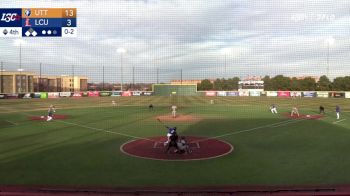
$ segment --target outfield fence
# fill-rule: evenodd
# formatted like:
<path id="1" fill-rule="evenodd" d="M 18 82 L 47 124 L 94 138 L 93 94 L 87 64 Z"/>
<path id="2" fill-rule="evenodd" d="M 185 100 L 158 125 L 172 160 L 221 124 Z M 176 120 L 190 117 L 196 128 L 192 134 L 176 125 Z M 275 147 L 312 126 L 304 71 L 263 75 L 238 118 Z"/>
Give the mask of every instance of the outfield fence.
<path id="1" fill-rule="evenodd" d="M 186 88 L 185 90 L 191 90 L 188 92 L 181 92 L 185 89 L 182 89 L 179 94 L 176 92 L 176 88 L 172 88 L 166 91 L 161 88 L 161 92 L 147 91 L 95 91 L 73 92 L 44 92 L 22 93 L 0 94 L 0 99 L 32 99 L 30 98 L 50 99 L 68 97 L 74 98 L 89 97 L 120 97 L 143 96 L 195 96 L 218 97 L 268 97 L 291 98 L 350 98 L 350 92 L 328 91 L 197 91 L 193 92 L 193 88 Z"/>

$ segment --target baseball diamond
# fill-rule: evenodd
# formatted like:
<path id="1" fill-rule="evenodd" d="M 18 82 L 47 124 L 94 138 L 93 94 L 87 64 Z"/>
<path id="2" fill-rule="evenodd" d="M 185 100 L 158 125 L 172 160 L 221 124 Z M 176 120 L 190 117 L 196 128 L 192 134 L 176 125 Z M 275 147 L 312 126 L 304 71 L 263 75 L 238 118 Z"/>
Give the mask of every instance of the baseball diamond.
<path id="1" fill-rule="evenodd" d="M 159 196 L 202 196 L 263 195 L 286 196 L 324 195 L 350 195 L 350 0 L 210 0 L 118 0 L 44 0 L 1 0 L 0 7 L 0 195 L 41 196 Z"/>

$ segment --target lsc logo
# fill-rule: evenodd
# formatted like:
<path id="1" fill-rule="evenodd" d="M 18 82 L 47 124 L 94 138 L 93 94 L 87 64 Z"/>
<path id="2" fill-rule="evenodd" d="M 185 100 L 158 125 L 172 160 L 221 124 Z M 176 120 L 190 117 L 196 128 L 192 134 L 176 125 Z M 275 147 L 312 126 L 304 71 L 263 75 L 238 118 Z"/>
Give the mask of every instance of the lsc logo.
<path id="1" fill-rule="evenodd" d="M 8 22 L 12 22 L 16 20 L 19 20 L 20 18 L 20 16 L 16 13 L 3 13 L 1 19 L 1 21 Z"/>

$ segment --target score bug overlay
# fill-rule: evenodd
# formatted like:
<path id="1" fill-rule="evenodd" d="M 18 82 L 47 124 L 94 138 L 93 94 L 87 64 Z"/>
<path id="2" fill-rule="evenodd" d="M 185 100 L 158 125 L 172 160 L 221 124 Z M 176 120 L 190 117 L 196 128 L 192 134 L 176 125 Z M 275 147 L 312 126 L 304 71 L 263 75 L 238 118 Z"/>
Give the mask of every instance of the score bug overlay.
<path id="1" fill-rule="evenodd" d="M 15 8 L 11 9 L 5 8 L 7 9 L 0 9 L 0 37 L 77 37 L 77 8 Z"/>

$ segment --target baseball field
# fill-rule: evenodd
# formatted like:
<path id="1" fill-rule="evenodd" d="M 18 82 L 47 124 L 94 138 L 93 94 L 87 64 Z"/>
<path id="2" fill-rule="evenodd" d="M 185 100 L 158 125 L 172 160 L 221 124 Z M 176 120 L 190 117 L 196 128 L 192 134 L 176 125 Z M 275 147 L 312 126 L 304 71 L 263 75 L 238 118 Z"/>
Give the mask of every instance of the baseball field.
<path id="1" fill-rule="evenodd" d="M 333 98 L 315 98 L 229 97 L 201 97 L 197 96 L 183 97 L 138 97 L 73 98 L 51 99 L 0 100 L 0 185 L 7 185 L 90 186 L 95 187 L 142 187 L 153 186 L 162 187 L 185 186 L 193 187 L 200 186 L 264 185 L 338 185 L 350 183 L 350 141 L 350 100 Z M 165 147 L 156 144 L 154 138 L 165 138 L 167 131 L 164 125 L 177 127 L 177 131 L 180 136 L 214 139 L 227 144 L 233 148 L 221 156 L 206 159 L 180 160 L 193 155 L 185 154 L 165 153 Z M 143 146 L 141 150 L 151 153 L 157 152 L 165 154 L 165 158 L 153 159 L 131 156 L 120 147 L 131 141 L 140 140 L 148 140 L 153 137 L 151 146 Z M 56 108 L 56 115 L 64 118 L 46 122 L 47 109 L 52 103 Z M 194 154 L 201 149 L 215 148 L 212 144 L 199 141 L 193 147 Z M 177 113 L 180 120 L 165 118 L 171 115 L 170 107 L 175 104 L 178 108 Z M 290 118 L 289 113 L 293 106 L 299 107 L 300 117 Z M 341 108 L 341 118 L 337 121 L 334 108 L 338 104 Z M 277 104 L 278 114 L 272 114 L 269 110 L 270 104 Z M 318 115 L 320 105 L 324 105 L 326 114 Z M 152 111 L 148 107 L 151 102 L 155 106 Z M 115 107 L 110 103 L 115 100 Z M 172 160 L 173 155 L 177 160 Z"/>

